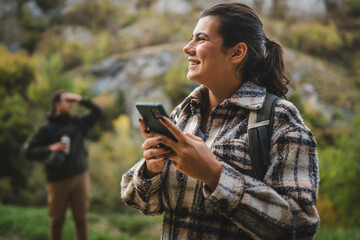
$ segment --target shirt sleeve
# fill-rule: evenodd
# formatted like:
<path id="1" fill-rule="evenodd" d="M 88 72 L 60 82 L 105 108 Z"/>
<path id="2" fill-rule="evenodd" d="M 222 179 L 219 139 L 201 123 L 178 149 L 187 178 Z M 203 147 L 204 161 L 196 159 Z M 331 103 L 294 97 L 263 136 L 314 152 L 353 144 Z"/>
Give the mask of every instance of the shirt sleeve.
<path id="1" fill-rule="evenodd" d="M 79 103 L 90 110 L 90 112 L 89 113 L 79 117 L 78 118 L 81 124 L 81 127 L 84 132 L 88 131 L 89 129 L 93 127 L 95 123 L 101 119 L 104 115 L 104 112 L 102 108 L 98 105 L 93 102 L 88 98 L 87 97 L 83 97 L 82 101 Z"/>
<path id="2" fill-rule="evenodd" d="M 288 102 L 281 101 L 277 105 L 273 136 L 271 140 L 272 146 L 270 155 L 271 159 L 271 164 L 264 178 L 263 182 L 243 174 L 224 162 L 218 186 L 213 192 L 204 187 L 204 194 L 208 201 L 222 214 L 226 216 L 255 239 L 313 239 L 319 226 L 319 218 L 316 208 L 316 200 L 319 186 L 318 163 L 315 140 L 311 132 L 304 124 L 296 108 Z"/>
<path id="3" fill-rule="evenodd" d="M 162 198 L 161 189 L 163 182 L 167 169 L 168 164 L 166 164 L 162 172 L 149 179 L 144 177 L 144 169 L 146 166 L 145 159 L 143 159 L 135 165 L 126 173 L 122 176 L 121 187 L 121 196 L 124 202 L 130 206 L 137 209 L 143 213 L 147 215 L 152 215 L 154 216 L 163 214 L 164 208 Z"/>
<path id="4" fill-rule="evenodd" d="M 49 143 L 48 140 L 47 131 L 45 126 L 41 126 L 38 131 L 32 136 L 25 149 L 25 155 L 28 159 L 33 160 L 41 160 L 39 161 L 45 160 L 46 156 L 47 158 L 50 153 L 50 151 L 48 148 Z"/>

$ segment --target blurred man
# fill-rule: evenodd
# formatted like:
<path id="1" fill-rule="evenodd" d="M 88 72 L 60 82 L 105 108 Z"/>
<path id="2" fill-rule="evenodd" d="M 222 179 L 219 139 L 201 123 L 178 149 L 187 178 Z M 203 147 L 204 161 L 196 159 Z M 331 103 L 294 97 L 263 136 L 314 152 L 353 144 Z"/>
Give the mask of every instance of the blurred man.
<path id="1" fill-rule="evenodd" d="M 78 240 L 88 239 L 87 221 L 86 217 L 89 206 L 89 178 L 87 158 L 87 151 L 84 144 L 84 139 L 87 132 L 102 115 L 102 109 L 90 100 L 86 98 L 76 94 L 64 91 L 58 91 L 53 95 L 52 102 L 53 109 L 47 121 L 32 137 L 26 150 L 26 156 L 31 159 L 43 160 L 46 165 L 47 187 L 47 198 L 49 214 L 51 218 L 51 224 L 50 239 L 54 240 L 61 239 L 62 231 L 67 204 L 70 203 L 73 217 L 76 226 L 77 238 Z M 90 113 L 83 116 L 71 116 L 74 103 L 79 103 L 90 110 Z"/>

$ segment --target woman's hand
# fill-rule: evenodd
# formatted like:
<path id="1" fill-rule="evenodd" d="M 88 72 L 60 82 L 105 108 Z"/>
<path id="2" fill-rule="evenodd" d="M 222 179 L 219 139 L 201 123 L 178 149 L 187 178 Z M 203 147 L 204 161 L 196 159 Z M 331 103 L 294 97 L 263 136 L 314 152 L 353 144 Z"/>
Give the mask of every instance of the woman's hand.
<path id="1" fill-rule="evenodd" d="M 168 160 L 168 157 L 171 152 L 171 149 L 165 146 L 159 144 L 158 138 L 162 138 L 162 135 L 156 133 L 150 130 L 147 126 L 144 120 L 141 118 L 139 119 L 141 131 L 145 138 L 146 139 L 142 145 L 143 153 L 143 157 L 145 158 L 146 162 L 145 177 L 150 178 L 161 172 L 165 165 Z"/>
<path id="2" fill-rule="evenodd" d="M 200 180 L 213 190 L 217 187 L 221 172 L 222 165 L 214 156 L 210 148 L 206 145 L 202 139 L 189 133 L 184 133 L 173 123 L 165 117 L 161 117 L 162 124 L 169 129 L 179 142 L 172 141 L 174 140 L 162 135 L 154 139 L 156 140 L 150 143 L 154 145 L 162 143 L 172 149 L 172 151 L 169 157 L 173 162 L 176 168 L 183 173 L 193 178 Z"/>

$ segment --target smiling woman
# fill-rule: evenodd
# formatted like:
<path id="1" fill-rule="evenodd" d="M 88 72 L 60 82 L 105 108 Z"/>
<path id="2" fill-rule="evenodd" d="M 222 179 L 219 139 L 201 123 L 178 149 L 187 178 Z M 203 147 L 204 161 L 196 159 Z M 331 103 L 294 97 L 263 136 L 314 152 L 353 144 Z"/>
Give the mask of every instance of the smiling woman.
<path id="1" fill-rule="evenodd" d="M 264 33 L 261 21 L 252 8 L 240 3 L 225 3 L 213 6 L 202 13 L 193 33 L 191 41 L 183 48 L 188 57 L 189 63 L 187 78 L 200 84 L 172 113 L 169 118 L 161 117 L 162 124 L 169 129 L 178 141 L 172 140 L 149 129 L 144 120 L 140 119 L 141 130 L 145 138 L 142 148 L 144 158 L 140 161 L 123 176 L 121 184 L 122 190 L 122 199 L 129 205 L 148 215 L 164 215 L 162 239 L 313 239 L 319 225 L 319 217 L 315 207 L 319 183 L 316 145 L 313 135 L 305 125 L 295 106 L 285 99 L 281 99 L 275 104 L 269 155 L 270 161 L 264 180 L 256 179 L 249 152 L 248 127 L 252 114 L 263 106 L 267 92 L 285 98 L 289 80 L 285 73 L 281 45 L 268 39 Z"/>

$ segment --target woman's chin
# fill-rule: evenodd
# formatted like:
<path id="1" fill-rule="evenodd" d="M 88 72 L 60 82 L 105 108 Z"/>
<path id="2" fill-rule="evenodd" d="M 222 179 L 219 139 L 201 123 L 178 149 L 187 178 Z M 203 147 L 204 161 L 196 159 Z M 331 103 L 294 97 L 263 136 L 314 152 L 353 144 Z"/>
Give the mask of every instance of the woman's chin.
<path id="1" fill-rule="evenodd" d="M 199 76 L 198 78 L 197 74 L 190 72 L 188 72 L 187 77 L 187 79 L 193 82 L 196 82 L 201 84 L 201 81 L 199 81 Z"/>

